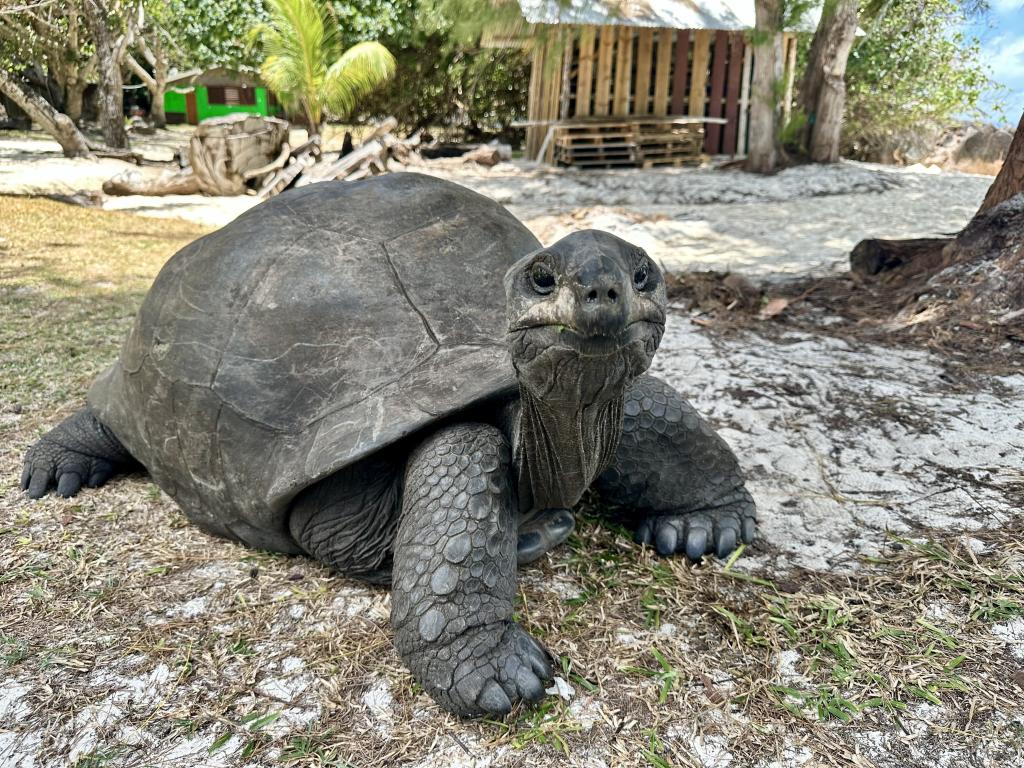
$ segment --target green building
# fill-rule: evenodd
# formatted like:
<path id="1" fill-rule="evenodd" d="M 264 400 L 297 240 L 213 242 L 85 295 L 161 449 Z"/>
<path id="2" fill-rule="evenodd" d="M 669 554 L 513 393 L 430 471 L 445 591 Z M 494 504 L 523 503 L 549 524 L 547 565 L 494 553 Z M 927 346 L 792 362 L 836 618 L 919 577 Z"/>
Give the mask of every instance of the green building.
<path id="1" fill-rule="evenodd" d="M 169 78 L 165 95 L 165 110 L 168 123 L 186 123 L 195 125 L 204 119 L 237 113 L 247 113 L 268 116 L 280 116 L 283 110 L 273 95 L 260 81 L 256 73 L 218 67 L 203 71 L 197 70 L 185 72 Z"/>

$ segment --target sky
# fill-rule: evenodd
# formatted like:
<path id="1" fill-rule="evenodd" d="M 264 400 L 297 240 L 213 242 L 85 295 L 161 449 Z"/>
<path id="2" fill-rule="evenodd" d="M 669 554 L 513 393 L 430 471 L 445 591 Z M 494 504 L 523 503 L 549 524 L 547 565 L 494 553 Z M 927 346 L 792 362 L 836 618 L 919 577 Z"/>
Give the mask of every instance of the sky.
<path id="1" fill-rule="evenodd" d="M 983 59 L 990 68 L 992 78 L 1006 89 L 1001 94 L 988 94 L 983 98 L 982 108 L 989 112 L 988 119 L 994 122 L 1003 122 L 998 115 L 991 112 L 992 103 L 999 98 L 1004 104 L 1005 121 L 1015 127 L 1024 108 L 1024 0 L 989 0 L 990 10 L 984 18 L 974 20 L 968 27 L 967 31 L 981 39 Z"/>

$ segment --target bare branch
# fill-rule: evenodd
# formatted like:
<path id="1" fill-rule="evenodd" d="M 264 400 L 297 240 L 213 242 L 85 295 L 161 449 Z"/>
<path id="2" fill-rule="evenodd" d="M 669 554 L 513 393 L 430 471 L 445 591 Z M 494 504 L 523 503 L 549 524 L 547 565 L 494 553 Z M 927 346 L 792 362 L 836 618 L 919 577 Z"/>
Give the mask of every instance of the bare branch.
<path id="1" fill-rule="evenodd" d="M 9 0 L 0 1 L 0 15 L 15 15 L 33 11 L 40 8 L 49 7 L 55 5 L 54 0 L 23 0 L 18 4 L 11 4 Z"/>
<path id="2" fill-rule="evenodd" d="M 134 74 L 145 84 L 148 89 L 154 89 L 157 84 L 155 79 L 145 68 L 140 65 L 131 53 L 125 55 L 123 61 Z"/>
<path id="3" fill-rule="evenodd" d="M 136 44 L 145 59 L 150 66 L 156 66 L 157 59 L 149 45 L 146 38 L 148 33 L 144 34 L 140 34 L 136 40 Z M 153 33 L 154 35 L 159 36 L 159 33 L 151 27 L 148 31 Z"/>

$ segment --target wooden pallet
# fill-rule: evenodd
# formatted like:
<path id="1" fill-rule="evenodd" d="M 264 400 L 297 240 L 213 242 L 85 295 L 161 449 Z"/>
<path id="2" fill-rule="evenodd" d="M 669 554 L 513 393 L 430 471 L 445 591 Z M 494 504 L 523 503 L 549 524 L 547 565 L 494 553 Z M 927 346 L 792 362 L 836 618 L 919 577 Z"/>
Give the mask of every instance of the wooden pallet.
<path id="1" fill-rule="evenodd" d="M 655 165 L 677 165 L 700 162 L 703 139 L 703 126 L 699 124 L 666 122 L 664 118 L 640 118 L 618 120 L 608 119 L 581 121 L 577 124 L 558 127 L 554 137 L 554 160 L 558 165 L 583 167 L 614 166 L 649 167 Z"/>

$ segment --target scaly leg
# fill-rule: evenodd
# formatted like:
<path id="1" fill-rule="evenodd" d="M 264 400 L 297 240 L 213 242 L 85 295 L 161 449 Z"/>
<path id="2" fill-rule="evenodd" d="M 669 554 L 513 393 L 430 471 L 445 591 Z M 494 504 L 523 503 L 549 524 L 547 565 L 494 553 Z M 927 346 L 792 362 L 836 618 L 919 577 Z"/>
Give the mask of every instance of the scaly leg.
<path id="1" fill-rule="evenodd" d="M 39 499 L 55 484 L 57 496 L 73 497 L 84 486 L 99 487 L 117 473 L 132 469 L 137 463 L 111 431 L 96 418 L 88 408 L 83 408 L 54 428 L 33 445 L 26 453 L 20 488 L 27 490 L 30 498 Z"/>
<path id="2" fill-rule="evenodd" d="M 746 488 L 736 457 L 725 442 L 673 388 L 653 376 L 642 376 L 635 381 L 627 394 L 624 406 L 624 429 L 613 465 L 599 477 L 596 488 L 606 500 L 615 505 L 632 508 L 644 515 L 636 530 L 637 541 L 654 545 L 658 553 L 664 555 L 682 552 L 695 561 L 708 552 L 724 558 L 742 542 L 752 542 L 756 528 L 756 512 L 753 500 Z"/>
<path id="3" fill-rule="evenodd" d="M 390 583 L 393 541 L 399 517 L 398 496 L 401 467 L 388 453 L 349 465 L 301 493 L 293 502 L 289 520 L 291 536 L 308 554 L 343 575 L 378 584 Z"/>
<path id="4" fill-rule="evenodd" d="M 518 700 L 536 702 L 544 696 L 544 682 L 553 675 L 549 653 L 513 621 L 517 541 L 510 448 L 504 435 L 495 427 L 482 424 L 459 424 L 440 429 L 414 450 L 406 467 L 401 518 L 395 543 L 392 588 L 392 621 L 397 649 L 419 683 L 444 709 L 462 716 L 502 715 Z"/>

